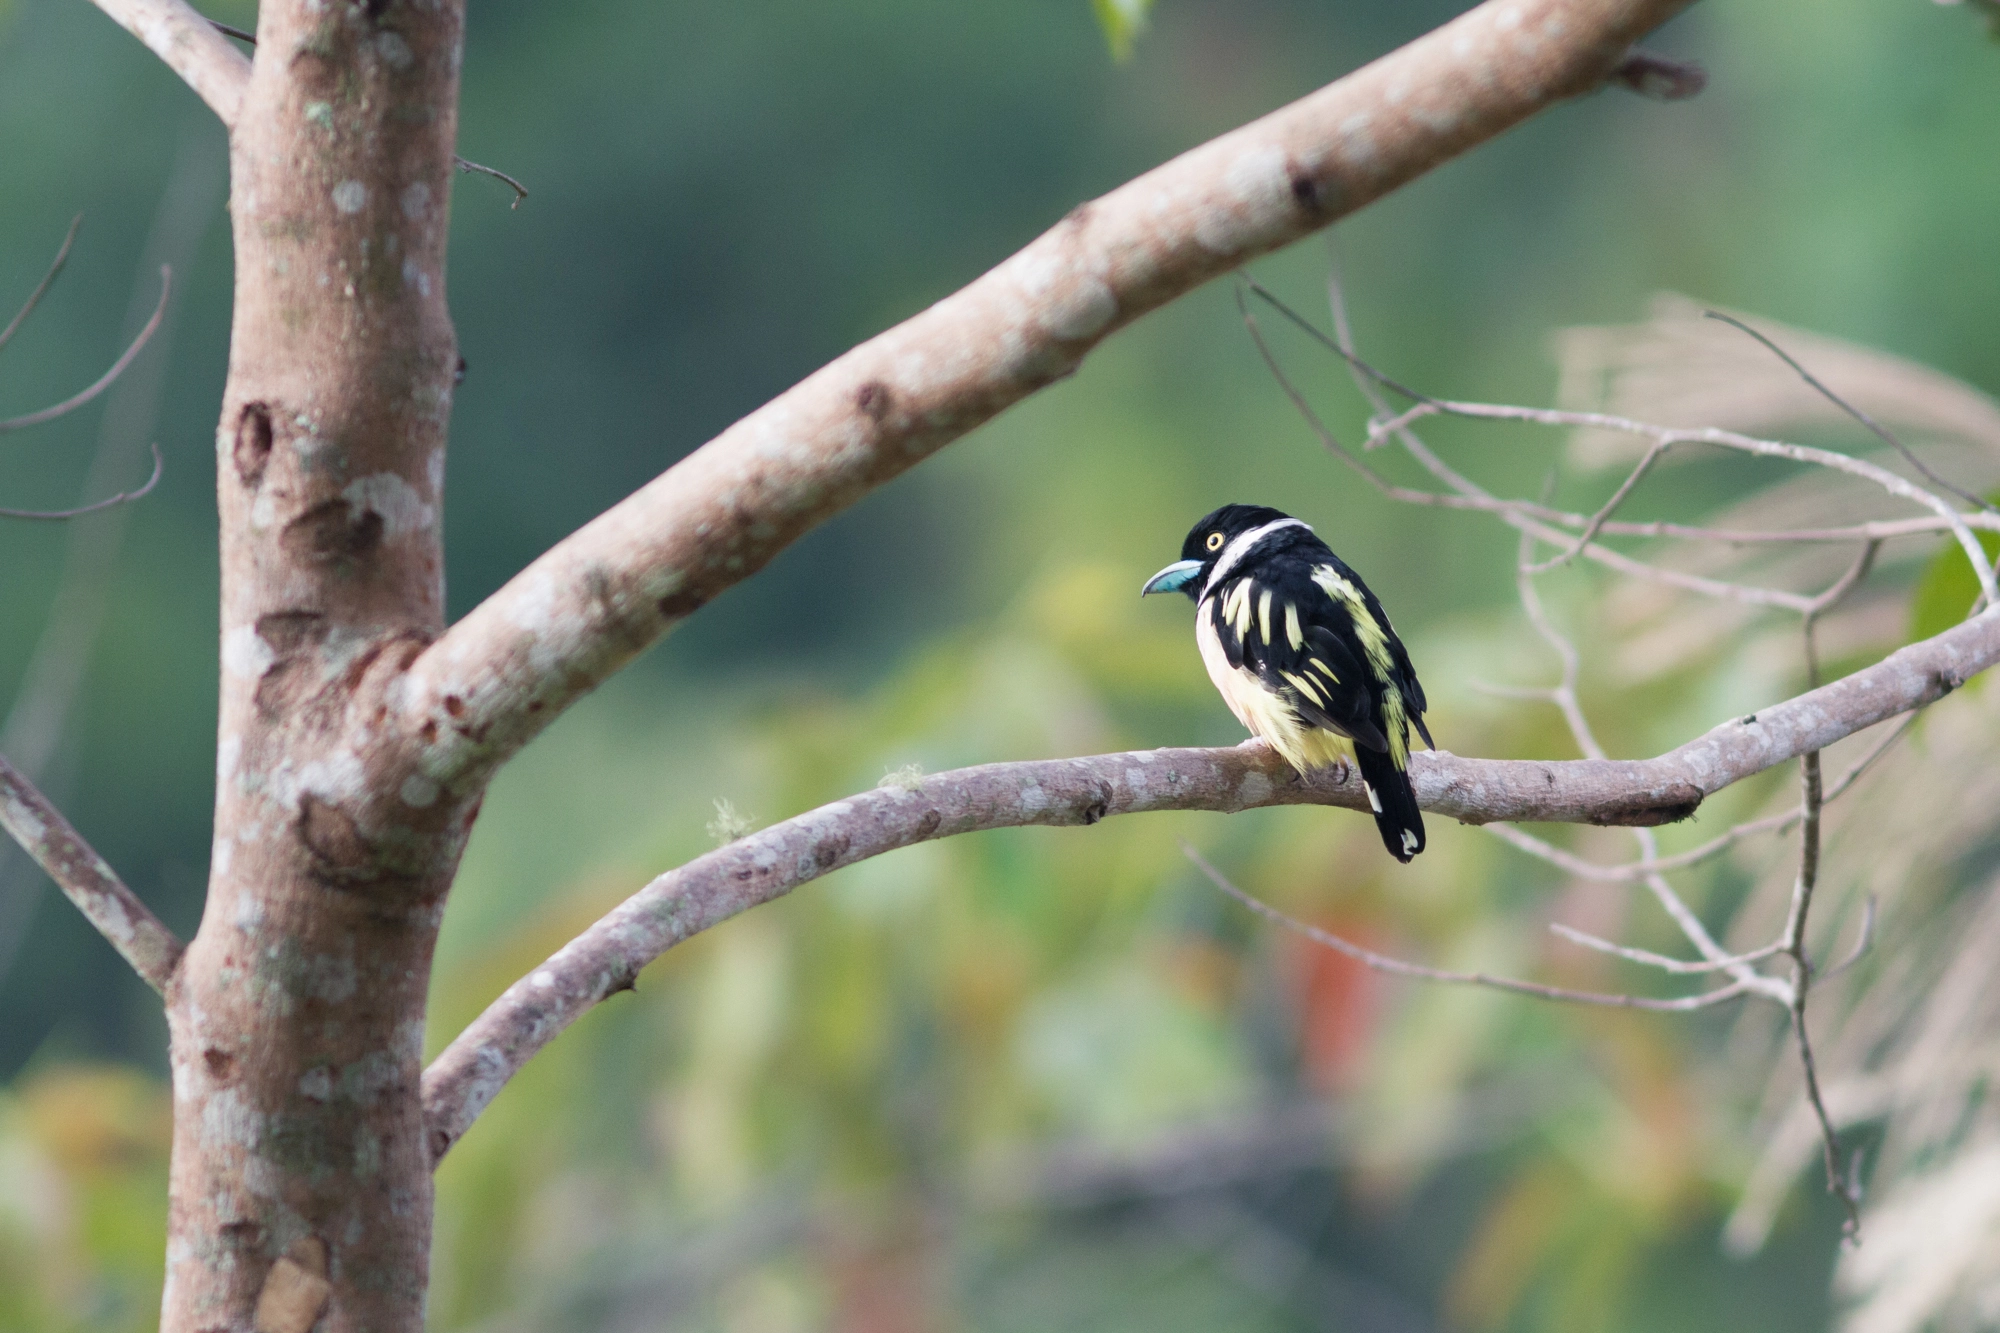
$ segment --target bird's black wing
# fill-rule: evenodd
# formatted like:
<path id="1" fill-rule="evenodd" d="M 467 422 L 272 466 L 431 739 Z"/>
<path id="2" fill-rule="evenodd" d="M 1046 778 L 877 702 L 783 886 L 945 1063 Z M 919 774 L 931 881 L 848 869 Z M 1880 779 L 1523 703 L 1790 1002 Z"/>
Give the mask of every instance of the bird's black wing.
<path id="1" fill-rule="evenodd" d="M 1355 571 L 1328 550 L 1324 561 L 1355 590 L 1366 612 L 1382 632 L 1390 661 L 1389 680 L 1402 694 L 1406 714 L 1427 745 L 1435 746 L 1422 715 L 1428 708 L 1427 699 L 1404 645 L 1394 630 L 1389 618 L 1379 600 Z"/>
<path id="2" fill-rule="evenodd" d="M 1390 748 L 1377 702 L 1379 688 L 1359 653 L 1346 610 L 1332 603 L 1305 573 L 1307 567 L 1270 561 L 1255 575 L 1244 575 L 1218 591 L 1208 611 L 1229 665 L 1250 669 L 1265 688 L 1286 701 L 1304 722 L 1341 734 L 1368 748 L 1384 752 Z"/>
<path id="3" fill-rule="evenodd" d="M 1426 746 L 1435 747 L 1423 716 L 1428 707 L 1426 696 L 1403 643 L 1395 632 L 1379 602 L 1365 584 L 1360 586 L 1367 606 L 1386 632 L 1389 647 L 1396 666 L 1394 678 L 1405 699 L 1408 717 L 1422 736 Z"/>

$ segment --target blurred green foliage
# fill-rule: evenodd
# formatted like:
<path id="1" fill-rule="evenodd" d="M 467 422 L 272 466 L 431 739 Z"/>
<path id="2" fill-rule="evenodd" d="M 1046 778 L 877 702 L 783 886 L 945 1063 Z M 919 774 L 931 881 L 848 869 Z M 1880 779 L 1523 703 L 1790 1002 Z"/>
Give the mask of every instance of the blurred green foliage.
<path id="1" fill-rule="evenodd" d="M 1630 973 L 1546 941 L 1550 915 L 1658 948 L 1673 937 L 1623 893 L 1583 893 L 1470 830 L 1445 827 L 1407 872 L 1385 860 L 1363 820 L 1301 809 L 981 834 L 859 865 L 670 953 L 511 1084 L 442 1169 L 433 1322 L 453 1328 L 1809 1329 L 1824 1326 L 1838 1219 L 1807 1189 L 1755 1261 L 1723 1260 L 1714 1234 L 1749 1160 L 1740 1090 L 1714 1069 L 1757 1022 L 1588 1013 L 1389 982 L 1258 927 L 1188 870 L 1177 837 L 1292 913 L 1430 962 L 1625 986 Z M 1124 63 L 1106 56 L 1145 6 L 1037 3 L 943 8 L 901 0 L 744 6 L 489 2 L 470 9 L 461 151 L 530 185 L 518 212 L 499 182 L 462 177 L 455 197 L 451 292 L 469 372 L 456 409 L 448 539 L 455 615 L 575 526 L 847 346 L 959 286 L 1094 193 L 1355 67 L 1453 14 L 1448 3 L 1175 0 Z M 433 1046 L 607 905 L 705 846 L 717 799 L 764 823 L 880 781 L 891 770 L 1239 737 L 1200 672 L 1183 607 L 1135 600 L 1194 516 L 1228 499 L 1276 502 L 1311 520 L 1384 596 L 1436 700 L 1439 741 L 1462 754 L 1570 755 L 1553 711 L 1477 696 L 1471 682 L 1542 683 L 1552 668 L 1512 606 L 1512 542 L 1496 523 L 1387 506 L 1325 460 L 1269 382 L 1220 284 L 1120 334 L 1079 373 L 816 532 L 577 710 L 500 777 L 470 848 L 437 962 Z M 1999 349 L 1990 48 L 1933 6 L 1751 0 L 1697 6 L 1659 41 L 1710 66 L 1710 90 L 1683 107 L 1606 94 L 1550 113 L 1341 226 L 1363 348 L 1399 378 L 1453 396 L 1546 401 L 1553 328 L 1629 318 L 1660 287 L 1887 348 L 1990 387 Z M 0 1328 L 148 1328 L 163 1234 L 166 1100 L 156 1004 L 63 902 L 14 869 L 0 903 Z M 227 355 L 229 248 L 218 210 L 180 283 L 157 420 L 169 473 L 132 520 L 105 627 L 51 780 L 80 826 L 178 930 L 195 929 L 205 871 L 216 674 L 211 433 Z M 76 210 L 87 224 L 61 285 L 5 356 L 0 415 L 65 396 L 112 358 L 168 177 L 223 146 L 204 110 L 122 31 L 82 3 L 0 5 L 0 303 L 27 292 Z M 1797 684 L 1755 641 L 1634 681 L 1598 627 L 1581 620 L 1593 712 L 1613 753 L 1648 753 Z M 65 533 L 0 524 L 0 698 L 13 698 L 51 608 Z M 74 503 L 103 419 L 85 412 L 0 448 L 0 504 Z M 1452 458 L 1498 490 L 1536 493 L 1561 443 L 1521 432 L 1440 430 Z M 1689 468 L 1641 493 L 1632 515 L 1686 517 L 1764 478 Z M 1335 366 L 1281 337 L 1281 353 L 1341 430 L 1362 419 Z M 1312 242 L 1257 267 L 1303 309 L 1319 309 L 1327 252 Z M 1779 776 L 1718 799 L 1671 851 L 1783 788 Z M 1733 911 L 1747 874 L 1730 862 L 1688 883 L 1700 906 Z M 1600 585 L 1584 570 L 1547 579 L 1558 614 L 1586 616 Z M 1556 498 L 1591 504 L 1600 479 L 1561 476 Z M 1573 845 L 1606 857 L 1628 848 L 1585 830 Z"/>
<path id="2" fill-rule="evenodd" d="M 1091 4 L 1114 59 L 1124 61 L 1131 57 L 1136 40 L 1145 30 L 1153 5 L 1152 0 L 1091 0 Z"/>
<path id="3" fill-rule="evenodd" d="M 1913 642 L 1939 633 L 1962 620 L 1981 594 L 1978 579 L 1964 550 L 1954 541 L 1944 546 L 1923 572 L 1912 595 L 1908 639 Z M 1989 562 L 2000 552 L 2000 534 L 1981 532 L 1976 534 Z M 1988 499 L 2000 503 L 2000 494 Z"/>

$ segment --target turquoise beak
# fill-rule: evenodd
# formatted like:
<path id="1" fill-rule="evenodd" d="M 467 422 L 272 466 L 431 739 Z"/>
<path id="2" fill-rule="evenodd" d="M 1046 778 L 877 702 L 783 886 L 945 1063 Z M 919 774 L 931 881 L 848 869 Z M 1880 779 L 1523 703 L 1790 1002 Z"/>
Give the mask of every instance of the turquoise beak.
<path id="1" fill-rule="evenodd" d="M 1159 571 L 1142 586 L 1141 595 L 1178 591 L 1199 575 L 1203 567 L 1203 561 L 1189 559 L 1176 562 Z"/>

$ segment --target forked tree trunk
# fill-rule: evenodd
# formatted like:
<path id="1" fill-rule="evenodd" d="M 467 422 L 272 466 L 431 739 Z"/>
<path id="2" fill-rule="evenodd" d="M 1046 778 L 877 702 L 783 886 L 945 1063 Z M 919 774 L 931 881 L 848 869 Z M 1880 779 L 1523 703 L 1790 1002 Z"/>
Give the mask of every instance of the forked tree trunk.
<path id="1" fill-rule="evenodd" d="M 422 1328 L 432 1210 L 431 1174 L 419 1099 L 425 995 L 440 911 L 472 818 L 472 800 L 446 797 L 414 771 L 384 721 L 391 683 L 443 626 L 440 510 L 447 426 L 458 358 L 445 302 L 445 249 L 463 21 L 458 5 L 264 0 L 257 58 L 233 138 L 231 210 L 237 272 L 230 366 L 217 440 L 222 579 L 222 680 L 214 840 L 207 908 L 168 998 L 175 1111 L 165 1330 L 310 1329 L 392 1332 Z"/>

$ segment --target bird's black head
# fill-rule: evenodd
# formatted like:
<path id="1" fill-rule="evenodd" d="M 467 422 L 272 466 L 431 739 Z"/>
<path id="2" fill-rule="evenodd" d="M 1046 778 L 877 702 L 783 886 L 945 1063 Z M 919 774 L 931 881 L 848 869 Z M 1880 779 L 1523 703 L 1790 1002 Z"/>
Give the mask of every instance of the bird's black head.
<path id="1" fill-rule="evenodd" d="M 1232 542 L 1273 525 L 1295 523 L 1287 514 L 1267 506 L 1232 504 L 1223 506 L 1201 519 L 1189 532 L 1183 544 L 1181 560 L 1161 571 L 1144 585 L 1141 594 L 1182 590 L 1191 600 L 1197 599 L 1217 563 L 1232 553 Z"/>

